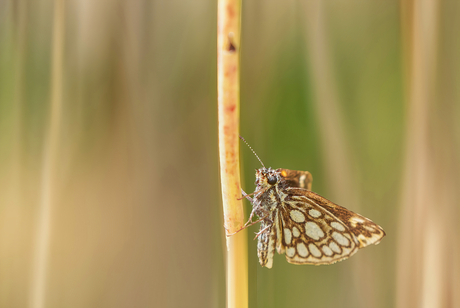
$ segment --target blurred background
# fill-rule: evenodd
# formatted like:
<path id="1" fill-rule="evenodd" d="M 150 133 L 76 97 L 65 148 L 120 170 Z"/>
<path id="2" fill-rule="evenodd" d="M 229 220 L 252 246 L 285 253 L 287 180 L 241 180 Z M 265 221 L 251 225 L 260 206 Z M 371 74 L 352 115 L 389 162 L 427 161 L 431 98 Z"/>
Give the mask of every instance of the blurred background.
<path id="1" fill-rule="evenodd" d="M 225 243 L 219 181 L 217 140 L 216 1 L 67 0 L 0 0 L 0 307 L 225 307 Z M 259 267 L 253 235 L 258 226 L 251 227 L 248 233 L 249 281 L 250 307 L 460 307 L 460 241 L 459 236 L 460 158 L 460 3 L 456 1 L 328 1 L 306 0 L 264 1 L 242 1 L 241 133 L 268 167 L 307 170 L 313 174 L 313 191 L 382 225 L 387 234 L 380 245 L 366 248 L 350 259 L 330 266 L 297 266 L 286 263 L 284 256 L 276 255 L 273 270 Z M 248 191 L 254 190 L 254 169 L 261 167 L 249 149 L 242 144 L 243 187 Z M 245 203 L 247 215 L 252 207 Z"/>

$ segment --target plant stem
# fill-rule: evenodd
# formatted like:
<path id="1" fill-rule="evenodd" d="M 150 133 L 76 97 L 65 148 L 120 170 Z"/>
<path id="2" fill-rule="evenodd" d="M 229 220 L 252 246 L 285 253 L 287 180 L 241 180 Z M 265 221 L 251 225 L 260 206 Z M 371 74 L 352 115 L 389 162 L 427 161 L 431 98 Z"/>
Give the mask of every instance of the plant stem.
<path id="1" fill-rule="evenodd" d="M 244 216 L 242 201 L 238 199 L 241 195 L 239 164 L 239 67 L 240 60 L 239 58 L 241 17 L 241 5 L 240 0 L 218 0 L 218 100 L 220 165 L 224 218 L 227 234 L 234 232 L 243 226 Z M 247 255 L 247 240 L 246 233 L 244 231 L 227 238 L 227 308 L 233 308 L 240 307 L 244 308 L 248 306 Z"/>

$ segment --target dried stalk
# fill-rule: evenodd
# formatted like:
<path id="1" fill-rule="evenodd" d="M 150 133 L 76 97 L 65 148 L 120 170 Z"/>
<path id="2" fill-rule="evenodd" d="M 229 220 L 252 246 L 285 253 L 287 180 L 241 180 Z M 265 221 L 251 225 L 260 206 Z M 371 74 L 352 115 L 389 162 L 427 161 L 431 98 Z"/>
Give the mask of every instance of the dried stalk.
<path id="1" fill-rule="evenodd" d="M 228 235 L 242 227 L 244 220 L 242 201 L 237 199 L 241 196 L 239 164 L 239 69 L 240 28 L 241 21 L 240 0 L 218 0 L 218 103 L 219 125 L 219 145 L 221 180 L 225 227 Z M 247 240 L 245 231 L 227 238 L 227 308 L 248 307 L 247 248 Z"/>

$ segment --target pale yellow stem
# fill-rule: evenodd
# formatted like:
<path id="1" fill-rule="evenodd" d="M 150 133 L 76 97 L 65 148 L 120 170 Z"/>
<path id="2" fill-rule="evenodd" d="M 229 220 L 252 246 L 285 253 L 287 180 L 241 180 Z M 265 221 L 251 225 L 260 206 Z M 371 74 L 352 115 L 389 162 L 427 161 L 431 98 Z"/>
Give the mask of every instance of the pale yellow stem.
<path id="1" fill-rule="evenodd" d="M 241 228 L 244 222 L 244 216 L 242 201 L 237 199 L 241 196 L 239 161 L 239 66 L 240 60 L 239 56 L 240 46 L 241 5 L 240 0 L 218 0 L 218 105 L 219 127 L 219 142 L 220 164 L 224 222 L 227 233 L 232 233 Z M 227 238 L 227 308 L 244 308 L 248 306 L 247 249 L 247 239 L 245 231 Z"/>

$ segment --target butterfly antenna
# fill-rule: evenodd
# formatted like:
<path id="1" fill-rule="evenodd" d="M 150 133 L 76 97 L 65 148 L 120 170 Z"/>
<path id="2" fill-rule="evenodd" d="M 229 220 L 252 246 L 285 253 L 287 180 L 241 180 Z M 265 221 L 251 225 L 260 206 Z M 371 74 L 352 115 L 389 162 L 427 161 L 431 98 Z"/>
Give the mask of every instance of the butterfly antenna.
<path id="1" fill-rule="evenodd" d="M 253 149 L 248 143 L 242 136 L 239 136 L 241 140 L 245 141 L 244 142 L 251 150 L 257 158 L 264 168 L 265 168 L 265 166 L 259 157 Z"/>

